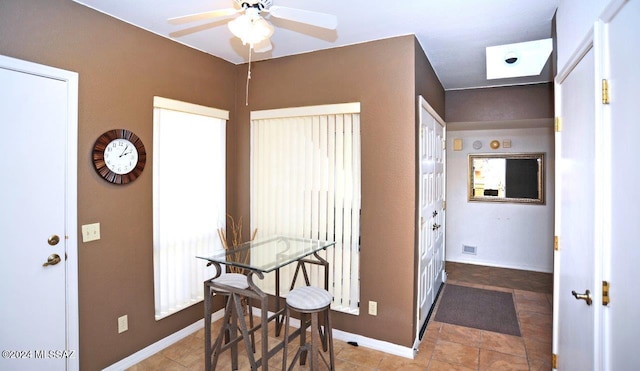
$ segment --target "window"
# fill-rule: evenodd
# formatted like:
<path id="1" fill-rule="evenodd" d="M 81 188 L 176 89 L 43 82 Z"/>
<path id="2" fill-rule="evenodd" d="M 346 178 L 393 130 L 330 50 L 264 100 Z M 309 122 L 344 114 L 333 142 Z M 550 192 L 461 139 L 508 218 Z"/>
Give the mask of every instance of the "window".
<path id="1" fill-rule="evenodd" d="M 261 237 L 277 234 L 305 238 L 335 241 L 336 245 L 328 249 L 325 256 L 330 265 L 329 287 L 334 297 L 332 309 L 357 314 L 359 296 L 360 202 L 360 103 L 343 104 L 251 112 L 251 230 L 256 229 Z M 287 293 L 295 268 L 295 264 L 281 269 L 281 293 Z M 312 284 L 322 287 L 324 283 L 321 268 L 313 266 L 310 270 Z M 273 293 L 275 289 L 273 276 L 267 276 L 260 284 L 265 292 Z"/>
<path id="2" fill-rule="evenodd" d="M 158 320 L 203 300 L 203 282 L 215 274 L 214 269 L 195 257 L 210 255 L 222 248 L 217 232 L 218 228 L 224 228 L 226 213 L 225 163 L 226 123 L 229 112 L 154 96 L 153 185 L 153 233 L 155 316 Z"/>

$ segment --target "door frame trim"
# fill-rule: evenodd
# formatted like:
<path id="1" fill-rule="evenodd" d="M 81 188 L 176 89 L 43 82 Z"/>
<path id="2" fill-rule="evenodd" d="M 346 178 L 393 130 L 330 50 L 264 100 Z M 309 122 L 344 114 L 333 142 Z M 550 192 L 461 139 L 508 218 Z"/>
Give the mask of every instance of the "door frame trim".
<path id="1" fill-rule="evenodd" d="M 65 267 L 66 281 L 65 295 L 66 299 L 66 350 L 74 351 L 74 357 L 67 359 L 66 370 L 79 370 L 79 319 L 78 296 L 78 239 L 77 216 L 77 179 L 78 119 L 78 84 L 79 78 L 78 73 L 22 60 L 0 55 L 0 68 L 21 72 L 65 82 L 67 87 L 67 105 L 66 144 L 66 167 L 65 196 L 66 210 L 65 217 L 66 263 Z"/>

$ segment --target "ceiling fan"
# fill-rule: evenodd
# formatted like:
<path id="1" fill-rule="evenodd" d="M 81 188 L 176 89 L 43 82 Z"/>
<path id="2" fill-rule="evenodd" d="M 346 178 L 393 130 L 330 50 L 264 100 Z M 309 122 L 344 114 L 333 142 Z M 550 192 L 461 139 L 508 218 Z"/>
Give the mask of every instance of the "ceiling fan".
<path id="1" fill-rule="evenodd" d="M 228 27 L 235 36 L 241 39 L 244 45 L 248 45 L 256 52 L 265 52 L 272 49 L 270 38 L 274 31 L 273 27 L 263 16 L 264 12 L 268 16 L 293 21 L 331 30 L 335 30 L 337 26 L 337 17 L 330 14 L 273 5 L 273 0 L 233 0 L 238 7 L 220 9 L 167 19 L 170 24 L 181 24 L 209 19 L 214 19 L 243 13 L 229 22 Z"/>

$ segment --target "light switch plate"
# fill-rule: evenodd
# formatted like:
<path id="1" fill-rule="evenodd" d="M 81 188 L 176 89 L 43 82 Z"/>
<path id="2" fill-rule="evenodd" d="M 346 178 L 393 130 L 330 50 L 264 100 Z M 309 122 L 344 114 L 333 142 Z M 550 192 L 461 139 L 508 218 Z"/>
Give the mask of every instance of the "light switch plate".
<path id="1" fill-rule="evenodd" d="M 92 224 L 82 225 L 82 241 L 84 242 L 88 242 L 98 240 L 100 239 L 100 223 L 94 223 Z"/>

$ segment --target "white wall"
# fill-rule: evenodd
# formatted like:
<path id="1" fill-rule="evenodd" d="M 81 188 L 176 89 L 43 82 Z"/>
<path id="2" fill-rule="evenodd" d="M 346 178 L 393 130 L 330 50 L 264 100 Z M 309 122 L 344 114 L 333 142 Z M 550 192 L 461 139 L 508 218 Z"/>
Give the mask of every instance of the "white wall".
<path id="1" fill-rule="evenodd" d="M 539 128 L 447 131 L 446 240 L 446 261 L 546 272 L 553 272 L 554 195 L 554 133 L 551 127 Z M 504 153 L 506 152 L 516 153 L 527 152 L 545 152 L 545 205 L 538 205 L 492 202 L 467 202 L 468 153 Z M 488 143 L 495 139 L 502 141 L 510 138 L 512 146 L 508 149 L 491 150 Z M 477 255 L 462 254 L 462 245 L 477 246 Z M 452 141 L 456 138 L 463 139 L 463 151 L 453 151 Z M 479 150 L 473 149 L 472 144 L 475 140 L 480 140 L 484 146 Z"/>
<path id="2" fill-rule="evenodd" d="M 600 15 L 606 7 L 612 1 L 608 0 L 560 0 L 557 12 L 556 20 L 557 28 L 557 59 L 558 71 L 559 73 L 571 57 L 571 55 L 589 32 Z"/>

